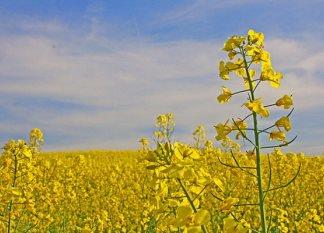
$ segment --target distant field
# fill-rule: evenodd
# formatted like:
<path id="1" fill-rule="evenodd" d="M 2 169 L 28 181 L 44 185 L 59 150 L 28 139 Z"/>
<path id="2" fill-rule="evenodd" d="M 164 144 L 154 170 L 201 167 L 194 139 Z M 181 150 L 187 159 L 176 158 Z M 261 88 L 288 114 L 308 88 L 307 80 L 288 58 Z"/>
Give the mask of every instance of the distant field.
<path id="1" fill-rule="evenodd" d="M 7 207 L 12 199 L 11 221 L 12 232 L 169 232 L 177 230 L 167 224 L 171 222 L 172 212 L 166 212 L 167 208 L 163 209 L 163 206 L 169 206 L 168 200 L 163 198 L 163 192 L 172 192 L 157 187 L 151 171 L 147 169 L 144 160 L 145 154 L 135 151 L 77 151 L 73 152 L 48 152 L 21 159 L 24 163 L 19 163 L 15 188 L 11 188 L 12 178 L 12 172 L 10 168 L 13 162 L 8 154 L 1 157 L 1 168 L 0 172 L 1 184 L 0 192 L 1 204 L 1 232 L 5 232 L 7 228 L 8 216 Z M 272 192 L 267 201 L 271 207 L 272 219 L 272 225 L 280 227 L 278 232 L 295 232 L 323 232 L 323 215 L 324 159 L 293 154 L 287 155 L 273 155 L 272 164 L 274 173 L 272 179 L 274 183 L 279 184 L 285 182 L 296 170 L 298 163 L 302 164 L 301 172 L 293 183 L 279 192 Z M 224 186 L 222 191 L 215 188 L 214 194 L 207 192 L 203 193 L 203 205 L 208 207 L 211 218 L 207 225 L 208 229 L 212 232 L 223 232 L 224 220 L 229 211 L 233 212 L 237 218 L 245 218 L 252 227 L 258 225 L 258 219 L 255 206 L 245 205 L 227 208 L 219 198 L 234 197 L 239 199 L 238 203 L 256 202 L 257 197 L 247 176 L 236 169 L 227 168 L 220 164 L 212 152 L 204 156 L 201 161 L 197 161 L 197 165 L 209 172 L 213 176 L 218 177 Z M 225 161 L 230 159 L 228 155 L 224 153 L 221 158 Z M 191 194 L 195 195 L 196 191 L 189 187 Z M 246 229 L 238 232 L 248 232 Z M 241 158 L 242 162 L 248 158 Z"/>

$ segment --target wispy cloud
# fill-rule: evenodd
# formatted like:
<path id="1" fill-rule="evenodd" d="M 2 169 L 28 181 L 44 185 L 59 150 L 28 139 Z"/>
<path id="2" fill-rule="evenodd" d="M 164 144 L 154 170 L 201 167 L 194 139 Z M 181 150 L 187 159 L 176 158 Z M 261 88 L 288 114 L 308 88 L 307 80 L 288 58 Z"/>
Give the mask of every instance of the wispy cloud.
<path id="1" fill-rule="evenodd" d="M 190 0 L 187 4 L 176 7 L 172 10 L 163 15 L 160 19 L 162 23 L 170 22 L 174 23 L 175 22 L 191 21 L 196 20 L 200 20 L 209 16 L 210 14 L 215 13 L 216 10 L 221 10 L 225 8 L 232 7 L 237 7 L 244 4 L 253 3 L 257 3 L 257 0 Z"/>
<path id="2" fill-rule="evenodd" d="M 96 33 L 85 33 L 80 37 L 80 33 L 50 23 L 24 27 L 30 33 L 14 34 L 1 34 L 0 39 L 0 90 L 1 96 L 0 105 L 5 116 L 0 126 L 2 144 L 9 136 L 24 135 L 32 127 L 42 127 L 48 138 L 46 148 L 50 149 L 79 148 L 136 148 L 138 137 L 147 136 L 152 129 L 154 119 L 157 114 L 165 112 L 175 112 L 180 132 L 175 136 L 179 139 L 188 139 L 193 128 L 202 122 L 211 130 L 213 124 L 224 120 L 232 114 L 243 114 L 242 110 L 236 110 L 241 102 L 239 99 L 234 99 L 230 105 L 220 106 L 215 101 L 222 83 L 217 76 L 217 63 L 223 56 L 220 50 L 222 42 L 217 40 L 213 41 L 204 40 L 200 41 L 185 40 L 173 42 L 154 42 L 146 38 L 117 40 L 113 37 L 102 38 Z M 263 93 L 270 102 L 279 94 L 293 91 L 298 112 L 311 112 L 324 106 L 324 81 L 320 76 L 323 72 L 324 49 L 320 45 L 320 41 L 311 42 L 269 37 L 267 43 L 269 50 L 273 52 L 273 59 L 277 68 L 286 74 L 283 82 L 284 90 L 264 89 Z M 308 151 L 319 152 L 320 140 L 309 135 L 307 140 L 317 142 L 310 145 L 301 143 L 298 147 Z M 307 114 L 304 119 L 295 128 L 307 128 Z M 320 126 L 324 123 L 321 118 L 313 117 Z M 62 29 L 66 34 L 58 34 Z M 36 26 L 38 33 L 33 33 Z M 313 129 L 319 126 L 312 125 Z"/>

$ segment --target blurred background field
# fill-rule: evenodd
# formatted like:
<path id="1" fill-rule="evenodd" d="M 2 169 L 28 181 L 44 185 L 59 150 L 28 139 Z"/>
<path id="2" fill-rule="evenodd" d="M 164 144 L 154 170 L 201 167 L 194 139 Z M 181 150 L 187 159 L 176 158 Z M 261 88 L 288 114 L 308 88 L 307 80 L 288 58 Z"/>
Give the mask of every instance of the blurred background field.
<path id="1" fill-rule="evenodd" d="M 1 209 L 1 232 L 7 230 L 8 212 L 8 203 L 13 199 L 13 207 L 11 213 L 12 232 L 172 232 L 162 215 L 163 207 L 158 203 L 164 191 L 154 185 L 154 179 L 150 171 L 146 169 L 145 154 L 139 151 L 99 151 L 90 151 L 46 152 L 34 155 L 28 158 L 21 154 L 20 165 L 15 187 L 11 188 L 12 178 L 12 156 L 5 152 L 1 158 L 1 167 L 0 171 L 1 185 L 0 191 Z M 272 162 L 275 174 L 273 178 L 275 183 L 283 183 L 294 173 L 299 162 L 303 165 L 300 174 L 294 182 L 288 187 L 271 195 L 268 200 L 271 206 L 273 219 L 272 224 L 279 227 L 277 232 L 323 232 L 323 184 L 324 176 L 323 157 L 311 157 L 300 154 L 288 154 L 284 155 L 273 155 Z M 206 154 L 196 165 L 201 166 L 214 176 L 219 178 L 224 185 L 224 197 L 228 196 L 237 198 L 244 202 L 253 200 L 257 198 L 253 190 L 249 188 L 251 184 L 245 175 L 234 169 L 230 169 L 221 165 L 215 156 L 216 151 Z M 242 206 L 229 210 L 220 208 L 224 203 L 206 192 L 203 201 L 207 206 L 212 217 L 208 225 L 211 232 L 223 232 L 224 220 L 230 210 L 234 212 L 237 218 L 246 218 L 252 226 L 258 225 L 258 218 L 255 212 L 257 208 L 253 206 Z M 224 153 L 221 159 L 228 160 L 229 156 Z M 243 161 L 249 158 L 242 158 Z"/>

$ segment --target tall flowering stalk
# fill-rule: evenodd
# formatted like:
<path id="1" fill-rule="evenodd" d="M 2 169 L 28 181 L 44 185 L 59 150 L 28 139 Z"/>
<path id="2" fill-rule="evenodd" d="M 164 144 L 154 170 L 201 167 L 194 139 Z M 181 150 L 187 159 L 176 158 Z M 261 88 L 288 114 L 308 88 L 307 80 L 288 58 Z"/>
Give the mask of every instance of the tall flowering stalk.
<path id="1" fill-rule="evenodd" d="M 230 74 L 234 73 L 241 79 L 245 89 L 233 92 L 228 87 L 222 87 L 222 93 L 216 98 L 221 104 L 229 102 L 232 96 L 243 93 L 247 95 L 248 101 L 242 104 L 250 113 L 246 116 L 242 118 L 228 120 L 224 124 L 220 123 L 215 126 L 217 133 L 216 140 L 223 142 L 231 141 L 229 134 L 235 131 L 236 135 L 236 140 L 242 138 L 251 144 L 252 150 L 246 152 L 254 157 L 255 161 L 255 166 L 242 166 L 235 156 L 235 152 L 231 148 L 230 152 L 235 164 L 229 164 L 225 163 L 219 158 L 220 163 L 231 168 L 237 168 L 251 175 L 257 180 L 258 196 L 258 203 L 253 203 L 253 205 L 259 206 L 261 229 L 262 233 L 268 232 L 271 226 L 271 216 L 269 216 L 268 225 L 265 204 L 265 199 L 268 192 L 282 188 L 287 186 L 294 181 L 300 170 L 300 166 L 295 176 L 288 183 L 275 187 L 272 186 L 271 177 L 271 161 L 268 155 L 269 169 L 267 187 L 264 187 L 264 182 L 262 166 L 261 150 L 272 148 L 276 149 L 288 145 L 296 139 L 296 137 L 288 141 L 286 139 L 286 133 L 291 129 L 290 116 L 293 109 L 285 116 L 282 117 L 273 124 L 260 130 L 260 119 L 270 117 L 270 107 L 282 107 L 287 110 L 294 104 L 291 95 L 285 95 L 277 100 L 275 103 L 265 105 L 262 98 L 257 96 L 257 90 L 260 84 L 267 83 L 273 88 L 279 88 L 283 75 L 275 70 L 272 65 L 270 53 L 264 49 L 264 34 L 250 29 L 246 36 L 239 36 L 235 35 L 229 38 L 224 44 L 223 50 L 227 53 L 230 61 L 221 61 L 219 64 L 219 75 L 222 80 L 230 80 Z M 279 143 L 274 145 L 262 145 L 261 140 L 261 134 L 267 134 L 269 140 L 279 141 Z M 247 126 L 249 118 L 252 123 L 252 127 Z M 259 69 L 259 75 L 256 74 Z"/>
<path id="2" fill-rule="evenodd" d="M 146 158 L 147 168 L 152 171 L 155 182 L 155 189 L 157 196 L 157 211 L 160 224 L 165 226 L 165 231 L 170 232 L 189 232 L 196 233 L 200 232 L 207 233 L 208 231 L 207 226 L 210 221 L 210 214 L 208 210 L 202 208 L 201 203 L 204 198 L 204 192 L 207 187 L 213 185 L 214 180 L 208 172 L 201 167 L 196 165 L 203 160 L 203 155 L 199 153 L 198 149 L 182 143 L 172 141 L 172 135 L 174 131 L 175 125 L 174 117 L 172 113 L 159 115 L 156 119 L 156 130 L 154 133 L 156 145 L 156 149 L 153 150 L 148 147 L 148 142 L 146 138 L 142 138 L 140 141 L 143 147 L 143 152 L 147 154 Z M 196 140 L 196 146 L 200 146 L 204 139 L 203 126 L 194 132 Z"/>

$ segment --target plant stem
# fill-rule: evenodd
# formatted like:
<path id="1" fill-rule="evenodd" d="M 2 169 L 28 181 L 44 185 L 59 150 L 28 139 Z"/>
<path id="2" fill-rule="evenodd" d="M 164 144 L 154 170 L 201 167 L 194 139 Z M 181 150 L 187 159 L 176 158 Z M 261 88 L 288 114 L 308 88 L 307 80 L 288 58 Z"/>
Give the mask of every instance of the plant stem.
<path id="1" fill-rule="evenodd" d="M 182 179 L 177 178 L 178 181 L 181 187 L 184 192 L 186 197 L 189 202 L 191 207 L 192 207 L 194 213 L 197 213 L 197 210 L 189 194 L 181 180 Z M 202 230 L 204 233 L 208 233 L 208 231 L 205 225 L 201 225 Z"/>
<path id="2" fill-rule="evenodd" d="M 261 231 L 262 233 L 266 233 L 267 231 L 265 204 L 263 188 L 262 183 L 262 164 L 260 150 L 259 140 L 258 125 L 258 121 L 256 112 L 252 111 L 253 121 L 254 134 L 255 142 L 256 158 L 257 178 L 258 189 L 259 199 L 260 218 L 261 224 Z M 251 78 L 249 72 L 249 68 L 247 63 L 245 54 L 244 49 L 241 49 L 244 62 L 245 69 L 249 84 L 250 93 L 251 101 L 254 101 L 255 99 L 254 93 L 255 89 L 253 87 Z"/>

